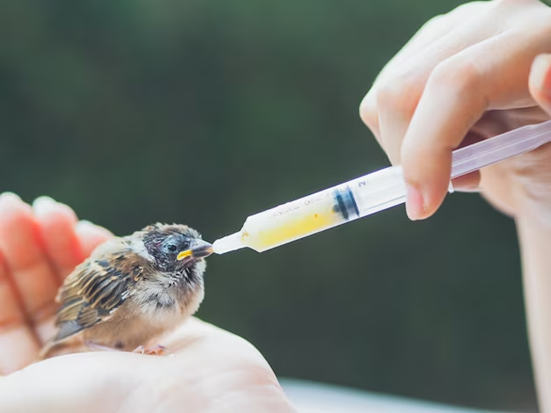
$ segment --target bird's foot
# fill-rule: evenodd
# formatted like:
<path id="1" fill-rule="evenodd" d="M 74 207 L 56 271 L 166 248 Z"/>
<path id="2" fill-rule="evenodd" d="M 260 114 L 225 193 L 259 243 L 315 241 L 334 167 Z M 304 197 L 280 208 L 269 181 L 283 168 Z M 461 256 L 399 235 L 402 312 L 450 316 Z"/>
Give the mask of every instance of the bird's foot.
<path id="1" fill-rule="evenodd" d="M 149 355 L 155 355 L 160 356 L 169 354 L 168 353 L 167 348 L 161 345 L 155 345 L 151 347 L 145 348 L 145 347 L 140 345 L 140 346 L 136 348 L 133 352 L 134 353 Z"/>

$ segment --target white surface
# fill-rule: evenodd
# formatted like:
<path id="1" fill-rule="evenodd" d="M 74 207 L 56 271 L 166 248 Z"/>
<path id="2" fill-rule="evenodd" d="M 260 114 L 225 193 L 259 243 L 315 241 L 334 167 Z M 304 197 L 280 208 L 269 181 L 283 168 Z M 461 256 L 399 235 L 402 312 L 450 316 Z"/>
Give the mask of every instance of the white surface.
<path id="1" fill-rule="evenodd" d="M 290 379 L 280 379 L 281 384 L 289 398 L 299 410 L 300 413 L 403 413 L 506 413 L 493 411 L 493 412 L 442 405 L 434 403 L 424 402 L 406 398 L 390 396 L 366 392 L 349 388 L 305 381 Z"/>

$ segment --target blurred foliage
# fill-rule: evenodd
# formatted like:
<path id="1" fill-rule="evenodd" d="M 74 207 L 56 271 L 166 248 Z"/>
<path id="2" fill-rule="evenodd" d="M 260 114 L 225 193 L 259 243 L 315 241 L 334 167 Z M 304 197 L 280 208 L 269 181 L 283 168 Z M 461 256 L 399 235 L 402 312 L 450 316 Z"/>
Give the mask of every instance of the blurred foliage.
<path id="1" fill-rule="evenodd" d="M 209 241 L 237 230 L 247 215 L 388 165 L 387 159 L 358 117 L 358 104 L 381 68 L 425 21 L 462 3 L 456 0 L 329 1 L 171 0 L 53 0 L 47 1 L 18 0 L 0 2 L 0 190 L 16 191 L 29 201 L 45 193 L 74 207 L 80 215 L 124 235 L 154 221 L 187 223 L 199 229 Z M 199 316 L 247 338 L 261 350 L 279 375 L 324 381 L 378 391 L 473 406 L 503 408 L 534 408 L 535 400 L 525 326 L 519 256 L 513 222 L 495 212 L 476 195 L 451 195 L 437 216 L 425 222 L 409 223 L 402 206 L 263 254 L 244 251 L 210 259 L 206 299 Z"/>

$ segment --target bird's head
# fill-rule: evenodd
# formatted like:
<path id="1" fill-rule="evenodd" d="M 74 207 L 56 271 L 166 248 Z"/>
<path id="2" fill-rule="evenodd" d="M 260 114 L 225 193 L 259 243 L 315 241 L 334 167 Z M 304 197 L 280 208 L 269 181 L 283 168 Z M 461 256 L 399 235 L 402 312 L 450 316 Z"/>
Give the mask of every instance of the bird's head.
<path id="1" fill-rule="evenodd" d="M 213 253 L 211 244 L 202 240 L 201 235 L 195 230 L 187 226 L 175 224 L 171 225 L 163 224 L 155 224 L 144 228 L 141 232 L 143 239 L 143 244 L 153 261 L 153 265 L 160 271 L 165 273 L 169 273 L 193 275 L 201 277 L 206 267 L 204 259 Z"/>

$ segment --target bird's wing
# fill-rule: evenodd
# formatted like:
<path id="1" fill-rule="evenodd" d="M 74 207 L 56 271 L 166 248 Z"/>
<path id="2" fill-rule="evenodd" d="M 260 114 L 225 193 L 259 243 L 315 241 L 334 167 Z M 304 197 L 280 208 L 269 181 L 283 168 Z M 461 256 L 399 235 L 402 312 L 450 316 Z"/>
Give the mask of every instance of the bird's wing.
<path id="1" fill-rule="evenodd" d="M 74 270 L 66 279 L 60 290 L 56 299 L 61 305 L 56 316 L 56 324 L 58 331 L 53 341 L 58 342 L 66 339 L 84 330 L 109 319 L 131 293 L 137 281 L 142 277 L 147 260 L 134 252 L 126 242 L 120 240 L 116 240 L 108 243 L 95 251 L 93 255 Z"/>

